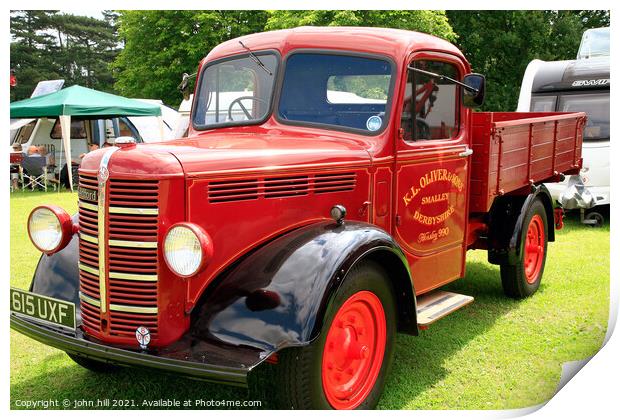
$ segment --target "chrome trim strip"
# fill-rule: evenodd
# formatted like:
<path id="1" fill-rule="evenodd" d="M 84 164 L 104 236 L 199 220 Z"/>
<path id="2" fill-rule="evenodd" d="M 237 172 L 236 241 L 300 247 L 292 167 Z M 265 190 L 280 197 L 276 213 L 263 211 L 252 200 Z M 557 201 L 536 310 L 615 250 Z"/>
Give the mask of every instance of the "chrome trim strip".
<path id="1" fill-rule="evenodd" d="M 113 272 L 109 272 L 109 279 L 130 280 L 150 282 L 158 282 L 158 275 L 137 274 L 131 273 Z"/>
<path id="2" fill-rule="evenodd" d="M 110 304 L 109 307 L 110 311 L 125 312 L 131 313 L 150 314 L 157 314 L 159 308 L 155 307 L 130 306 L 126 305 Z"/>
<path id="3" fill-rule="evenodd" d="M 142 215 L 158 215 L 158 208 L 139 208 L 117 207 L 109 207 L 109 213 L 116 214 L 121 214 Z"/>
<path id="4" fill-rule="evenodd" d="M 79 202 L 79 206 L 85 209 L 93 211 L 98 211 L 98 206 L 94 204 L 88 203 L 80 200 Z"/>
<path id="5" fill-rule="evenodd" d="M 79 263 L 79 269 L 94 275 L 99 276 L 99 270 L 95 268 L 82 263 Z"/>
<path id="6" fill-rule="evenodd" d="M 79 298 L 87 303 L 100 308 L 100 301 L 87 295 L 80 291 L 79 292 Z"/>
<path id="7" fill-rule="evenodd" d="M 108 241 L 108 246 L 124 247 L 135 248 L 139 248 L 158 249 L 158 242 L 144 242 L 134 241 L 114 240 L 112 239 Z"/>
<path id="8" fill-rule="evenodd" d="M 90 235 L 85 234 L 80 232 L 79 237 L 80 235 L 80 239 L 94 244 L 98 244 L 98 238 Z"/>
<path id="9" fill-rule="evenodd" d="M 106 238 L 107 234 L 106 229 L 106 186 L 109 176 L 108 165 L 113 153 L 120 149 L 117 147 L 110 147 L 105 153 L 100 161 L 100 165 L 97 177 L 98 181 L 98 246 L 99 286 L 101 305 L 100 310 L 103 315 L 107 312 L 106 267 L 107 269 L 106 252 Z"/>

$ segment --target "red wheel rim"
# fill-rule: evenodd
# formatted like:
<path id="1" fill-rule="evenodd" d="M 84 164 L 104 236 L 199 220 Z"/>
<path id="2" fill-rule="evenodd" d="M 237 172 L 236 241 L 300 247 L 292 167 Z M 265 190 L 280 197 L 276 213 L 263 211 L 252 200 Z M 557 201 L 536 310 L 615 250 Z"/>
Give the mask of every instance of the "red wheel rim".
<path id="1" fill-rule="evenodd" d="M 375 294 L 369 291 L 360 291 L 351 296 L 340 308 L 334 318 L 327 335 L 322 361 L 322 382 L 325 395 L 331 406 L 336 409 L 353 409 L 360 405 L 370 393 L 375 383 L 381 369 L 386 345 L 386 323 L 384 310 L 381 302 Z"/>
<path id="2" fill-rule="evenodd" d="M 539 276 L 542 267 L 544 256 L 545 237 L 544 224 L 541 216 L 536 214 L 532 218 L 529 224 L 525 240 L 524 253 L 524 266 L 525 276 L 528 283 L 531 284 L 535 283 Z"/>

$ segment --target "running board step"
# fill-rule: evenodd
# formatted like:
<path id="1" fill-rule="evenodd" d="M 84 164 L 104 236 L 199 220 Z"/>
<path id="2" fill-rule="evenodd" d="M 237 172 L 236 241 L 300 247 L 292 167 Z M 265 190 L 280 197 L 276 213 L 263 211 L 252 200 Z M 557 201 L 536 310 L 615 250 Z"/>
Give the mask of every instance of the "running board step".
<path id="1" fill-rule="evenodd" d="M 445 291 L 435 291 L 417 298 L 417 320 L 419 329 L 427 329 L 429 325 L 457 310 L 473 302 L 474 297 Z"/>

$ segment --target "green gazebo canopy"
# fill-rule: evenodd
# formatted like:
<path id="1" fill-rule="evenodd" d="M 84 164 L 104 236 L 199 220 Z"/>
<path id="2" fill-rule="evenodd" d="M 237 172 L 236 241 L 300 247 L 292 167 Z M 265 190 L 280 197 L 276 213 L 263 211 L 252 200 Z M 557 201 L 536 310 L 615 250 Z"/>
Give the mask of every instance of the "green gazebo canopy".
<path id="1" fill-rule="evenodd" d="M 52 117 L 64 115 L 87 117 L 146 116 L 161 116 L 161 110 L 159 106 L 75 85 L 49 94 L 10 103 L 10 118 L 29 118 Z"/>
<path id="2" fill-rule="evenodd" d="M 62 146 L 64 146 L 68 174 L 72 173 L 70 130 L 72 117 L 78 117 L 94 119 L 101 118 L 110 118 L 124 116 L 158 116 L 160 131 L 163 139 L 163 125 L 160 106 L 83 87 L 76 85 L 52 93 L 10 103 L 10 118 L 30 118 L 57 117 L 60 121 L 62 135 L 61 152 L 61 164 L 62 162 Z M 71 190 L 73 190 L 72 176 L 68 176 Z"/>

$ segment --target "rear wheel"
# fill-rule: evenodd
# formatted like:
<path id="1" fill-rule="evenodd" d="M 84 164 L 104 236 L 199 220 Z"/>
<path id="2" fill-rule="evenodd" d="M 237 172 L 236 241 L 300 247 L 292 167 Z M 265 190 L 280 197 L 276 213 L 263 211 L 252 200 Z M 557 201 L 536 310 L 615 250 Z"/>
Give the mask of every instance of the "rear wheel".
<path id="1" fill-rule="evenodd" d="M 516 264 L 504 264 L 500 266 L 503 290 L 507 296 L 519 299 L 530 296 L 538 290 L 543 275 L 547 251 L 547 240 L 548 224 L 546 212 L 543 204 L 540 200 L 536 200 L 529 209 L 523 221 L 520 258 Z"/>
<path id="2" fill-rule="evenodd" d="M 120 367 L 102 362 L 97 361 L 90 359 L 74 354 L 67 352 L 67 355 L 76 363 L 82 367 L 96 373 L 112 373 L 118 371 Z"/>
<path id="3" fill-rule="evenodd" d="M 286 349 L 280 352 L 277 364 L 267 366 L 269 379 L 256 383 L 269 387 L 269 391 L 258 390 L 278 408 L 309 409 L 373 409 L 379 401 L 392 358 L 392 349 L 395 336 L 395 302 L 387 276 L 381 267 L 374 263 L 367 262 L 354 267 L 347 276 L 328 307 L 321 334 L 309 346 Z"/>

